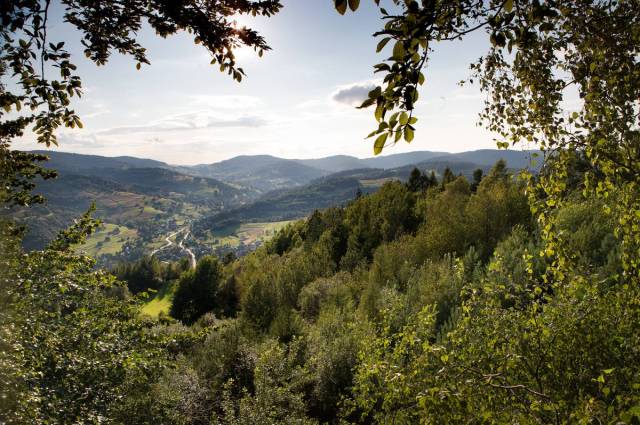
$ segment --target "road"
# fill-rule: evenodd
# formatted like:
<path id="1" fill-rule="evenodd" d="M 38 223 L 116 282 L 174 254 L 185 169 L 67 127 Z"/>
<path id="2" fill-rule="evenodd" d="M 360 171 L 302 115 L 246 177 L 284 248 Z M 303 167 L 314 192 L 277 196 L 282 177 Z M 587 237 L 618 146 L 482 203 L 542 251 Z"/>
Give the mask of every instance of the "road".
<path id="1" fill-rule="evenodd" d="M 189 236 L 190 234 L 190 230 L 187 230 L 186 234 L 185 235 L 179 243 L 178 246 L 189 255 L 191 269 L 195 269 L 196 267 L 196 258 L 192 250 L 185 246 L 184 243 Z"/>
<path id="2" fill-rule="evenodd" d="M 170 239 L 186 230 L 185 236 L 178 242 L 178 247 L 189 256 L 190 269 L 195 269 L 196 265 L 196 259 L 195 255 L 192 250 L 187 247 L 184 243 L 189 236 L 190 235 L 190 231 L 188 227 L 186 227 L 169 234 L 165 239 L 166 243 L 165 245 L 152 251 L 151 256 L 153 256 L 159 252 L 168 248 L 172 246 L 175 243 Z"/>

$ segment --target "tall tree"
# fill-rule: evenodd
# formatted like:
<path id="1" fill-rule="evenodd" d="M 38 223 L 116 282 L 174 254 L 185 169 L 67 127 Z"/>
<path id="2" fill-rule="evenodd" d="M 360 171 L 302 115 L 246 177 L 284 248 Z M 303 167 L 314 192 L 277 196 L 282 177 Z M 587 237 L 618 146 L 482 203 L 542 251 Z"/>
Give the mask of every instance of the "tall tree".
<path id="1" fill-rule="evenodd" d="M 202 258 L 198 263 L 194 271 L 187 271 L 180 278 L 178 287 L 175 294 L 171 308 L 171 316 L 187 323 L 192 323 L 205 313 L 220 308 L 224 308 L 218 300 L 218 294 L 223 278 L 223 271 L 222 266 L 216 257 L 208 256 Z"/>

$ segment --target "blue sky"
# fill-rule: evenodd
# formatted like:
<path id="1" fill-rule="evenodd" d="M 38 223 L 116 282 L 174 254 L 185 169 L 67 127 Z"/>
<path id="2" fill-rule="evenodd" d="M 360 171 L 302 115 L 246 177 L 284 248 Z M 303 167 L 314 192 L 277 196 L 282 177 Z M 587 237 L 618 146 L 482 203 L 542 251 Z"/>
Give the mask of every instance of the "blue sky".
<path id="1" fill-rule="evenodd" d="M 105 67 L 97 67 L 85 59 L 79 44 L 79 34 L 56 19 L 50 31 L 52 39 L 69 40 L 66 45 L 73 54 L 85 87 L 85 95 L 74 105 L 85 125 L 83 130 L 59 130 L 59 150 L 108 156 L 127 155 L 152 158 L 175 164 L 211 163 L 242 154 L 269 154 L 290 158 L 310 158 L 343 153 L 363 157 L 372 156 L 372 142 L 363 138 L 376 126 L 371 110 L 356 110 L 353 106 L 376 77 L 371 66 L 384 58 L 375 53 L 376 40 L 371 35 L 382 25 L 372 1 L 364 1 L 358 13 L 341 16 L 336 13 L 330 0 L 284 0 L 284 10 L 270 19 L 241 18 L 240 22 L 260 30 L 274 50 L 259 58 L 251 51 L 240 51 L 237 57 L 249 76 L 239 84 L 209 64 L 209 54 L 186 33 L 162 40 L 146 28 L 140 35 L 141 42 L 148 49 L 151 65 L 137 72 L 132 58 L 115 55 Z M 464 41 L 438 45 L 426 70 L 427 82 L 416 111 L 419 121 L 415 140 L 410 145 L 404 142 L 385 150 L 385 154 L 417 150 L 460 151 L 495 147 L 493 135 L 476 126 L 477 114 L 483 105 L 478 87 L 460 87 L 456 83 L 469 74 L 469 64 L 486 51 L 486 36 L 478 34 Z M 16 145 L 24 149 L 38 148 L 30 134 Z"/>

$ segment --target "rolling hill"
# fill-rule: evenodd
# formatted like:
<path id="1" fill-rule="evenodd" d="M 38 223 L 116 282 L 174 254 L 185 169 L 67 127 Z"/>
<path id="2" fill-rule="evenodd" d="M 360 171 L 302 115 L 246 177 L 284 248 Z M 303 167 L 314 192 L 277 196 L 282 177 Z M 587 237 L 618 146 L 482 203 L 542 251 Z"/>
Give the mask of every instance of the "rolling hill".
<path id="1" fill-rule="evenodd" d="M 441 175 L 446 167 L 470 177 L 475 169 L 487 170 L 499 159 L 506 159 L 509 167 L 517 169 L 529 166 L 532 151 L 480 150 L 453 154 L 439 152 L 421 151 L 363 159 L 342 155 L 306 160 L 285 159 L 267 155 L 240 156 L 213 164 L 189 166 L 174 166 L 155 160 L 123 156 L 113 157 L 42 151 L 51 158 L 47 166 L 59 170 L 59 179 L 37 183 L 37 192 L 48 198 L 48 204 L 27 210 L 14 209 L 8 213 L 31 228 L 24 242 L 28 249 L 42 248 L 61 229 L 69 225 L 95 201 L 97 209 L 96 216 L 105 222 L 105 226 L 88 245 L 94 254 L 114 261 L 118 258 L 134 259 L 162 245 L 168 233 L 192 224 L 195 231 L 202 234 L 232 224 L 277 222 L 306 216 L 314 210 L 342 204 L 352 199 L 359 192 L 372 192 L 391 179 L 406 180 L 414 167 Z M 206 239 L 192 241 L 202 253 L 206 251 Z"/>
<path id="2" fill-rule="evenodd" d="M 263 192 L 267 192 L 275 189 L 288 188 L 305 184 L 316 178 L 323 176 L 328 172 L 298 162 L 294 160 L 279 158 L 267 155 L 257 155 L 255 156 L 238 156 L 231 159 L 212 164 L 184 167 L 185 171 L 196 175 L 223 180 L 223 181 Z"/>
<path id="3" fill-rule="evenodd" d="M 415 164 L 389 169 L 363 168 L 338 172 L 315 180 L 304 186 L 286 190 L 278 190 L 265 194 L 257 200 L 234 209 L 222 211 L 211 216 L 202 218 L 194 223 L 194 231 L 203 233 L 213 228 L 225 227 L 234 224 L 253 222 L 264 222 L 296 219 L 306 216 L 315 210 L 343 204 L 354 198 L 357 192 L 368 193 L 376 190 L 387 181 L 394 180 L 406 181 L 414 168 L 418 168 L 427 173 L 434 171 L 439 178 L 446 168 L 450 168 L 455 174 L 461 174 L 470 179 L 476 169 L 482 169 L 485 173 L 490 169 L 491 165 L 482 165 L 471 162 L 459 161 L 444 158 L 444 159 L 435 158 Z"/>

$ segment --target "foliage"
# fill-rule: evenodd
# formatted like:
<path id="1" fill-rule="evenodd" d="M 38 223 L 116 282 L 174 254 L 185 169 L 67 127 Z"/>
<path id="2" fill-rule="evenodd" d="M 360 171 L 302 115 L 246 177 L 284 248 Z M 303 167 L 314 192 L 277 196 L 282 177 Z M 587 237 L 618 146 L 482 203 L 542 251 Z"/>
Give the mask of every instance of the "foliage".
<path id="1" fill-rule="evenodd" d="M 470 0 L 423 2 L 415 0 L 393 0 L 400 13 L 391 13 L 381 7 L 385 24 L 383 29 L 374 35 L 383 37 L 376 48 L 380 53 L 389 42 L 393 44 L 393 55 L 373 68 L 384 75 L 383 84 L 371 91 L 362 107 L 376 106 L 375 115 L 380 127 L 369 136 L 376 136 L 374 152 L 379 153 L 389 141 L 395 143 L 403 137 L 409 142 L 413 139 L 415 118 L 412 113 L 425 77 L 422 72 L 435 43 L 450 40 L 461 40 L 475 31 L 485 31 L 491 44 L 489 51 L 471 66 L 473 74 L 469 82 L 477 81 L 487 98 L 479 119 L 488 129 L 502 136 L 497 145 L 504 147 L 514 144 L 533 143 L 547 153 L 547 162 L 539 179 L 528 176 L 532 204 L 542 226 L 546 254 L 553 259 L 550 264 L 556 280 L 561 281 L 569 275 L 571 259 L 562 234 L 558 231 L 553 212 L 559 205 L 567 201 L 570 171 L 576 152 L 584 155 L 586 170 L 578 181 L 585 197 L 609 200 L 614 194 L 618 200 L 605 208 L 618 224 L 617 232 L 623 242 L 621 254 L 626 278 L 636 279 L 640 271 L 640 223 L 638 141 L 638 99 L 640 92 L 640 76 L 637 47 L 640 42 L 640 11 L 635 1 L 594 1 L 554 2 L 498 0 L 483 2 Z M 580 105 L 568 110 L 565 102 L 577 93 Z M 340 14 L 346 12 L 346 0 L 333 0 Z M 350 2 L 351 9 L 356 10 L 360 2 Z"/>
<path id="2" fill-rule="evenodd" d="M 426 2 L 394 0 L 398 13 L 382 10 L 386 23 L 379 51 L 393 40 L 393 57 L 376 67 L 387 75 L 364 106 L 376 104 L 376 153 L 389 141 L 413 140 L 415 119 L 411 114 L 424 78 L 421 72 L 433 42 L 459 38 L 485 27 L 493 47 L 472 69 L 489 99 L 481 118 L 508 143 L 534 142 L 551 152 L 539 176 L 523 175 L 526 185 L 512 176 L 502 161 L 472 183 L 446 169 L 439 186 L 422 190 L 423 175 L 415 173 L 410 185 L 388 182 L 376 194 L 362 195 L 341 208 L 315 212 L 307 219 L 284 228 L 270 243 L 246 257 L 225 264 L 209 256 L 181 275 L 171 312 L 189 327 L 167 318 L 147 322 L 115 278 L 72 250 L 98 225 L 87 213 L 43 251 L 21 254 L 14 225 L 2 223 L 0 342 L 0 421 L 10 423 L 176 423 L 183 424 L 340 423 L 638 423 L 640 419 L 640 325 L 637 130 L 639 7 L 632 1 L 595 2 L 481 1 Z M 6 53 L 0 66 L 3 77 L 11 60 L 23 94 L 1 93 L 9 110 L 24 100 L 49 109 L 3 125 L 1 137 L 14 137 L 34 119 L 44 142 L 56 125 L 80 125 L 67 103 L 80 89 L 62 45 L 44 45 L 47 12 L 35 1 L 0 6 Z M 127 11 L 107 2 L 80 15 L 78 4 L 65 0 L 68 20 L 85 32 L 88 56 L 102 64 L 114 48 L 145 62 L 144 52 L 130 36 L 145 17 L 163 36 L 185 27 L 197 32 L 228 28 L 228 16 L 238 8 L 269 14 L 279 9 L 278 2 L 209 2 L 219 20 L 200 20 L 195 5 L 131 2 Z M 18 166 L 2 176 L 13 179 L 2 199 L 29 203 L 30 180 L 42 172 Z M 232 30 L 202 40 L 211 51 L 211 43 L 227 40 L 213 55 L 238 79 L 230 50 L 242 37 Z M 34 46 L 61 68 L 62 81 L 49 83 L 32 67 Z M 577 88 L 583 104 L 567 118 L 561 107 L 567 88 Z M 358 0 L 334 0 L 339 12 L 358 9 Z M 102 34 L 98 21 L 111 30 L 123 15 L 121 30 Z M 12 41 L 22 31 L 32 31 L 32 40 Z"/>
<path id="3" fill-rule="evenodd" d="M 162 283 L 162 271 L 160 263 L 156 258 L 147 256 L 134 263 L 127 263 L 118 265 L 112 272 L 112 273 L 127 284 L 128 289 L 134 294 L 152 289 L 157 291 Z"/>
<path id="4" fill-rule="evenodd" d="M 224 308 L 219 299 L 223 289 L 222 282 L 224 278 L 221 264 L 217 258 L 209 256 L 210 257 L 203 257 L 198 263 L 196 269 L 185 272 L 181 275 L 174 296 L 170 312 L 171 316 L 186 323 L 190 324 L 194 322 L 205 313 L 211 311 L 219 311 Z"/>
<path id="5" fill-rule="evenodd" d="M 7 270 L 12 274 L 3 283 L 3 293 L 10 298 L 13 315 L 10 322 L 2 321 L 3 344 L 8 348 L 2 351 L 3 372 L 7 372 L 9 397 L 16 403 L 0 413 L 4 423 L 91 423 L 115 416 L 122 399 L 146 391 L 155 373 L 163 368 L 167 359 L 162 340 L 151 333 L 147 324 L 138 319 L 137 306 L 130 300 L 124 299 L 124 288 L 109 273 L 93 270 L 93 261 L 89 258 L 73 254 L 70 244 L 80 242 L 95 224 L 87 215 L 72 228 L 62 233 L 49 250 L 9 257 L 8 261 L 21 263 L 21 268 L 12 267 Z"/>

